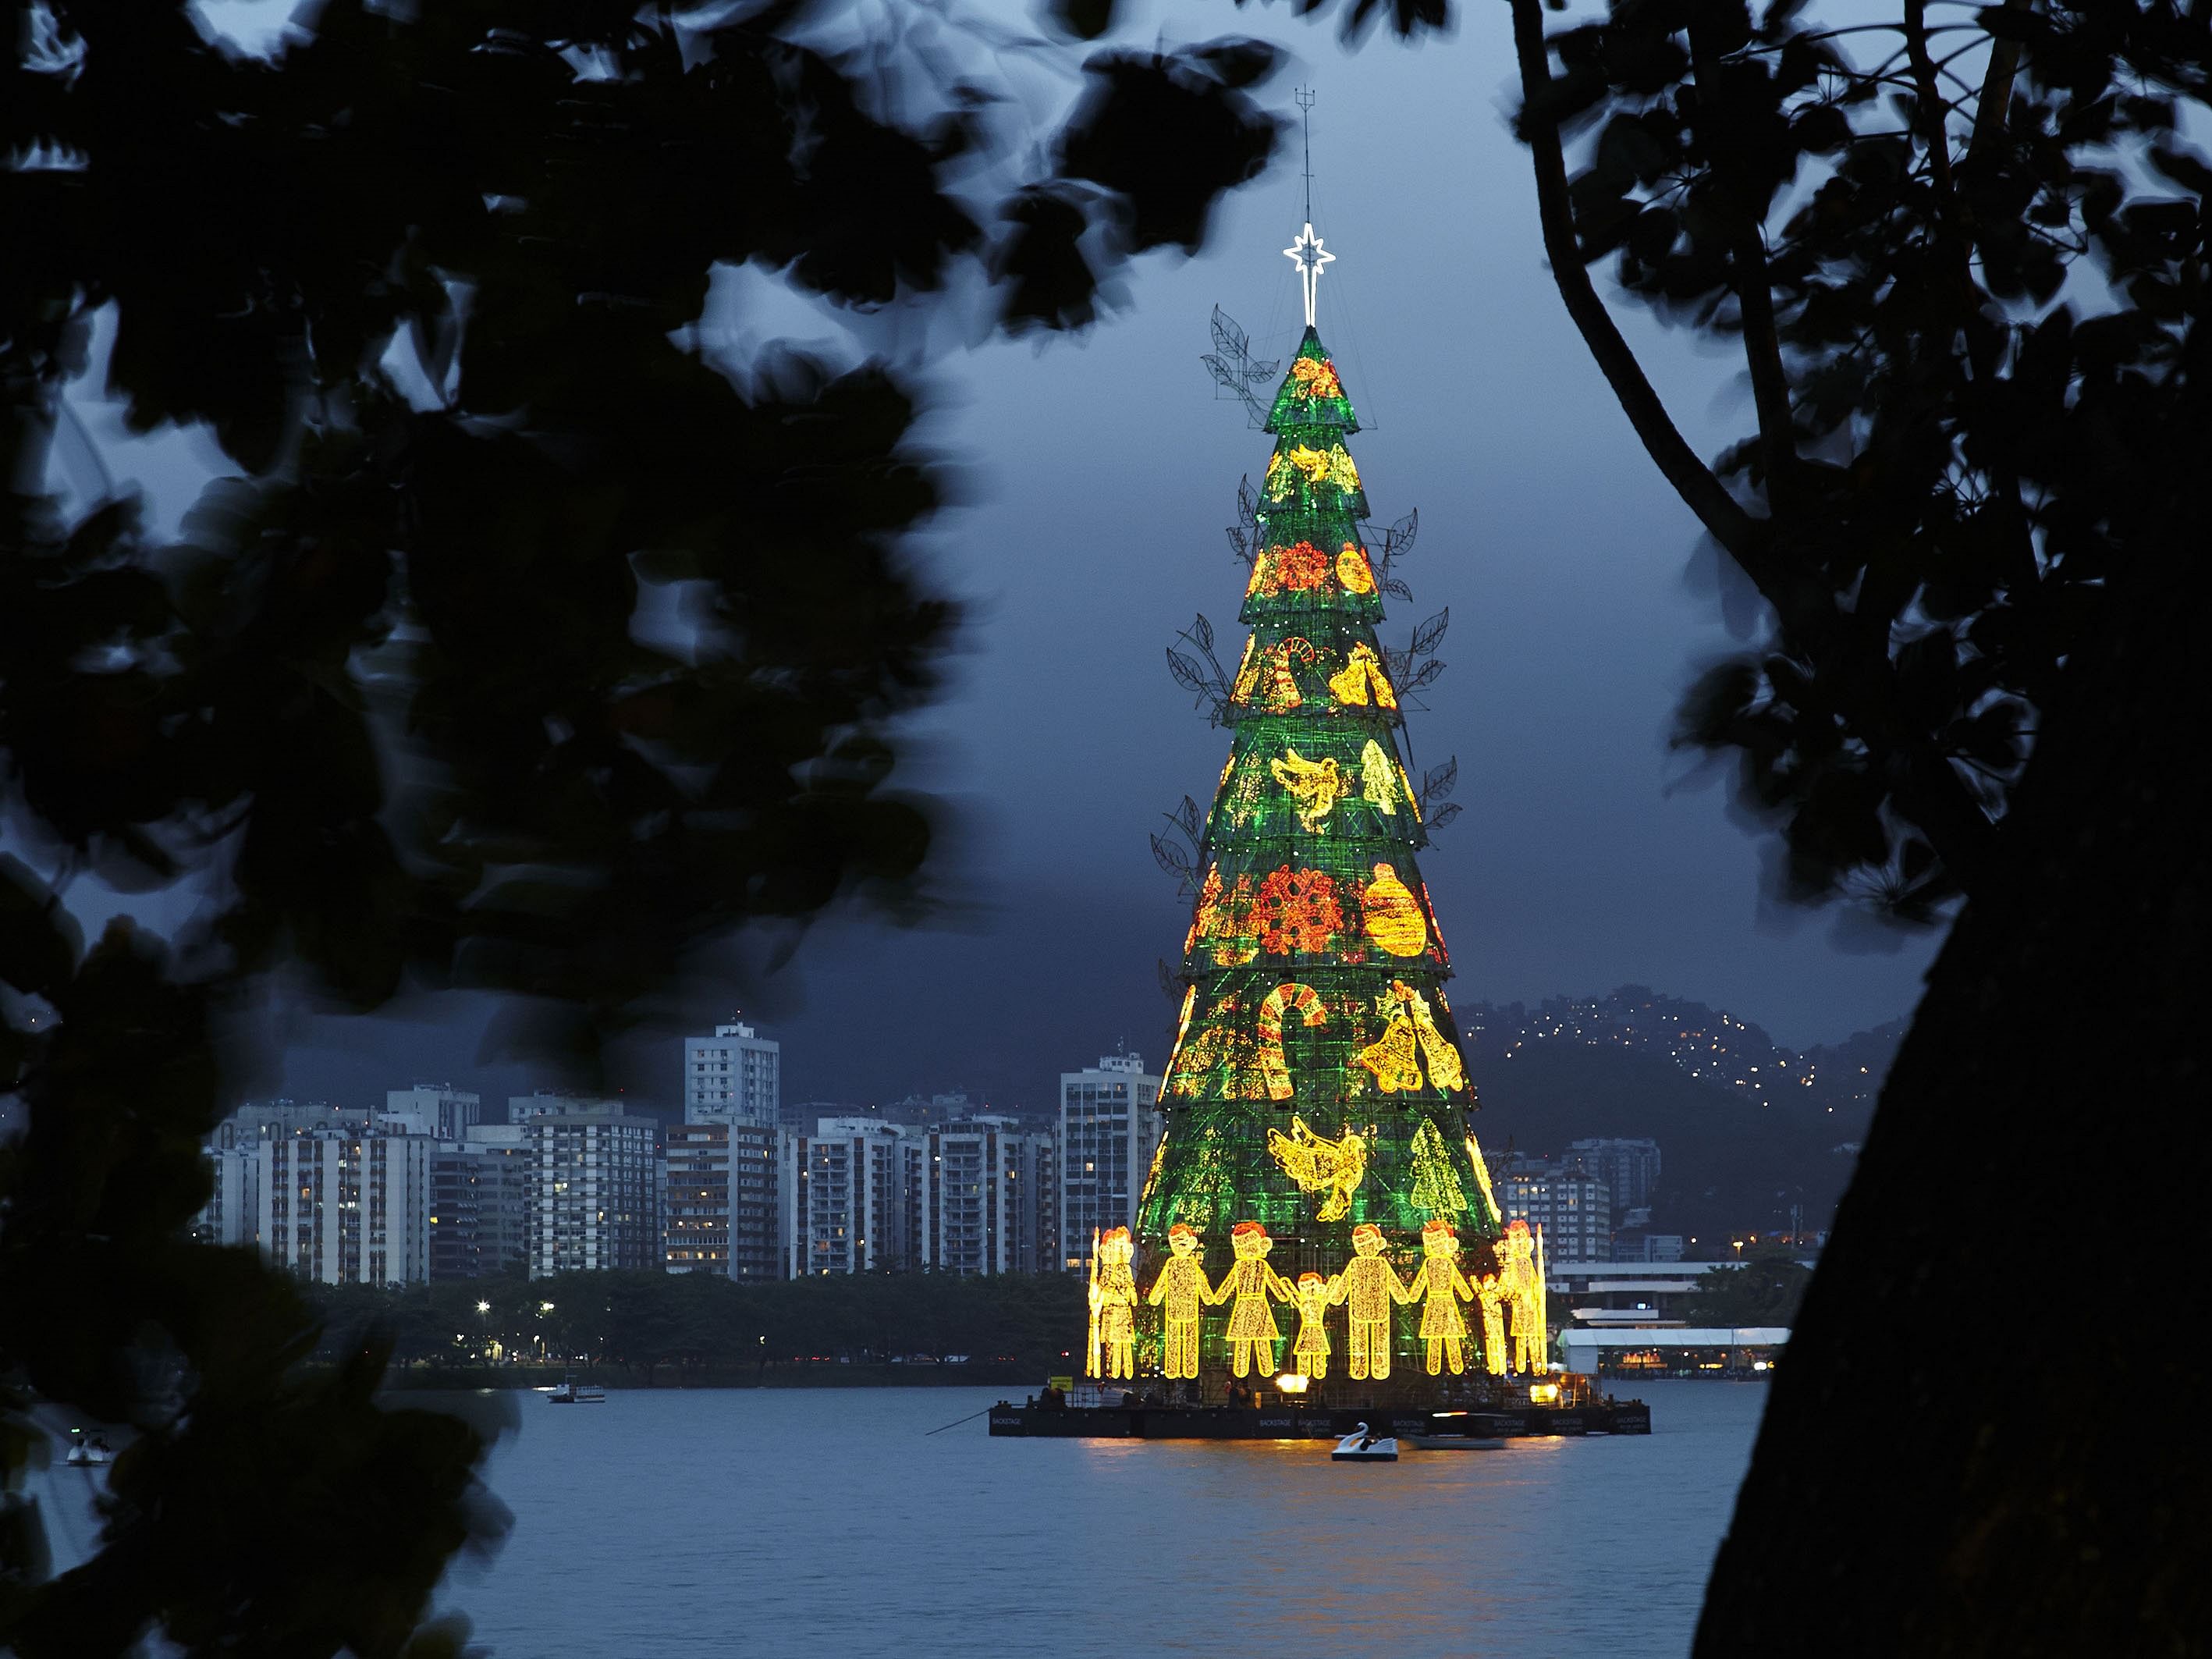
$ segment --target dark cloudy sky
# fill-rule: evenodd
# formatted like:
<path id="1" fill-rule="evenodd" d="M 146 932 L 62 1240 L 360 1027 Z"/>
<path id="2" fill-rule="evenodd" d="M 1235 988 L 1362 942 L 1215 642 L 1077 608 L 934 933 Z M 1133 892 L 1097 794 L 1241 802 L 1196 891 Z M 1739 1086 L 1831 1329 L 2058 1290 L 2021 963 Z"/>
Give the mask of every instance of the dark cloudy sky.
<path id="1" fill-rule="evenodd" d="M 1763 842 L 1731 821 L 1723 789 L 1693 784 L 1664 742 L 1675 699 L 1698 664 L 1734 644 L 1695 524 L 1647 461 L 1565 318 L 1540 255 L 1527 161 L 1506 130 L 1510 63 L 1504 12 L 1474 9 L 1457 40 L 1415 51 L 1376 40 L 1353 55 L 1284 11 L 1182 3 L 1125 21 L 1116 41 L 1189 40 L 1239 30 L 1280 41 L 1297 56 L 1264 94 L 1286 110 L 1294 84 L 1313 84 L 1316 228 L 1340 258 L 1322 282 L 1322 331 L 1367 424 L 1352 445 L 1380 520 L 1419 507 L 1423 532 L 1404 574 L 1416 600 L 1385 632 L 1449 605 L 1448 670 L 1411 727 L 1420 764 L 1458 755 L 1463 811 L 1423 863 L 1457 968 L 1455 1000 L 1528 1000 L 1638 981 L 1725 1007 L 1799 1045 L 1838 1037 L 1909 1009 L 1932 943 L 1876 952 L 1841 949 L 1830 917 L 1774 916 L 1761 900 Z M 1126 1040 L 1157 1064 L 1170 1015 L 1153 963 L 1178 945 L 1187 916 L 1146 841 L 1185 792 L 1205 801 L 1227 745 L 1167 677 L 1161 650 L 1198 611 L 1214 619 L 1233 662 L 1242 576 L 1224 538 L 1240 476 L 1263 469 L 1270 443 L 1212 391 L 1199 362 L 1216 303 L 1244 322 L 1262 356 L 1287 356 L 1303 319 L 1285 247 L 1301 218 L 1296 137 L 1271 174 L 1230 198 L 1204 257 L 1141 263 L 1114 319 L 1078 343 L 991 344 L 938 359 L 928 442 L 964 469 L 969 499 L 917 554 L 971 611 L 951 696 L 916 726 L 907 782 L 945 796 L 955 827 L 944 877 L 969 918 L 961 928 L 899 934 L 848 922 L 817 928 L 791 967 L 726 988 L 785 1042 L 787 1097 L 870 1100 L 969 1084 L 1000 1101 L 1048 1101 L 1056 1073 Z M 502 1095 L 522 1074 L 475 1064 L 481 1009 L 453 1008 L 444 1024 L 341 1034 L 327 1021 L 296 1030 L 283 1086 L 356 1099 L 416 1073 L 473 1078 Z M 846 324 L 741 275 L 718 285 L 708 334 L 723 349 L 785 336 L 838 355 L 914 347 L 897 317 Z M 1749 422 L 1737 365 L 1622 311 L 1683 427 L 1709 454 Z M 173 498 L 198 448 L 181 439 L 115 461 Z M 660 1042 L 623 1057 L 630 1087 L 653 1098 L 675 1093 L 678 1048 Z"/>

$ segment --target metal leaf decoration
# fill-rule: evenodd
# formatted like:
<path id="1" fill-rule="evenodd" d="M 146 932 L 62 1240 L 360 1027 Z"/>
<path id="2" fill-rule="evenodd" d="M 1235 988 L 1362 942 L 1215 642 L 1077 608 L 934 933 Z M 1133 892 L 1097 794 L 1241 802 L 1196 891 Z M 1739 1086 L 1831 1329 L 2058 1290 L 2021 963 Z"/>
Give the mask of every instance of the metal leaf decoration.
<path id="1" fill-rule="evenodd" d="M 1157 834 L 1149 836 L 1152 849 L 1157 863 L 1164 872 L 1176 877 L 1186 884 L 1189 884 L 1193 872 L 1190 858 L 1181 847 Z"/>
<path id="2" fill-rule="evenodd" d="M 1251 358 L 1249 337 L 1239 325 L 1217 306 L 1210 321 L 1216 350 L 1200 358 L 1218 386 L 1243 401 L 1254 424 L 1263 424 L 1267 410 L 1257 390 L 1273 379 L 1279 366 L 1276 362 L 1259 362 Z"/>
<path id="3" fill-rule="evenodd" d="M 1433 652 L 1440 642 L 1449 627 L 1449 613 L 1447 607 L 1417 625 L 1413 634 L 1410 652 L 1413 656 L 1425 655 Z"/>
<path id="4" fill-rule="evenodd" d="M 1200 696 L 1206 695 L 1211 690 L 1210 683 L 1199 665 L 1171 647 L 1167 647 L 1166 655 L 1171 673 L 1178 684 L 1185 689 Z"/>

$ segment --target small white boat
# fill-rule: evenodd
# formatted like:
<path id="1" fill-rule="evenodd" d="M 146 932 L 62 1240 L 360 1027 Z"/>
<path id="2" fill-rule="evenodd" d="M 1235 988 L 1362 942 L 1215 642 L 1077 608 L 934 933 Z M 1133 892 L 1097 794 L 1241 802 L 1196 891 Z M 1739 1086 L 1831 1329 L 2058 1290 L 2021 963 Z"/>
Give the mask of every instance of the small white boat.
<path id="1" fill-rule="evenodd" d="M 66 1466 L 85 1468 L 105 1467 L 112 1462 L 113 1453 L 103 1436 L 87 1437 L 82 1429 L 70 1431 L 70 1443 L 64 1460 Z"/>
<path id="2" fill-rule="evenodd" d="M 604 1388 L 588 1383 L 577 1384 L 572 1374 L 547 1392 L 548 1403 L 556 1404 L 589 1403 L 605 1403 L 606 1396 Z"/>
<path id="3" fill-rule="evenodd" d="M 1361 1422 L 1353 1431 L 1341 1437 L 1331 1453 L 1332 1462 L 1396 1462 L 1399 1456 L 1398 1442 L 1394 1437 L 1376 1437 L 1365 1422 Z"/>

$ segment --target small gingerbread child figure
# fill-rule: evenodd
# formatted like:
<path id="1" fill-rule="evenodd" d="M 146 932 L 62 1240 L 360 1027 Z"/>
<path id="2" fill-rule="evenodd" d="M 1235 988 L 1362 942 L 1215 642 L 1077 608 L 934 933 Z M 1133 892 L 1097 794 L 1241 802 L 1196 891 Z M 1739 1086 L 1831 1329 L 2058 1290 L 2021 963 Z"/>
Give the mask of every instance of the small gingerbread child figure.
<path id="1" fill-rule="evenodd" d="M 1391 1265 L 1382 1255 L 1382 1235 L 1379 1226 L 1364 1222 L 1352 1230 L 1353 1258 L 1332 1284 L 1332 1301 L 1348 1304 L 1349 1373 L 1353 1379 L 1388 1380 L 1391 1370 L 1391 1316 L 1394 1304 L 1402 1305 L 1413 1299 Z"/>
<path id="2" fill-rule="evenodd" d="M 1201 1261 L 1197 1258 L 1198 1233 L 1188 1224 L 1176 1223 L 1169 1229 L 1170 1259 L 1163 1265 L 1147 1298 L 1150 1306 L 1164 1307 L 1165 1334 L 1164 1370 L 1169 1379 L 1198 1377 L 1199 1331 L 1203 1304 L 1216 1299 Z"/>
<path id="3" fill-rule="evenodd" d="M 1325 1324 L 1327 1310 L 1331 1304 L 1333 1283 L 1316 1272 L 1302 1273 L 1296 1288 L 1301 1324 L 1292 1348 L 1296 1374 L 1316 1380 L 1326 1378 L 1330 1347 Z"/>
<path id="4" fill-rule="evenodd" d="M 1273 1243 L 1261 1223 L 1248 1220 L 1237 1223 L 1231 1231 L 1236 1261 L 1208 1300 L 1216 1305 L 1234 1297 L 1227 1336 L 1231 1349 L 1231 1370 L 1237 1377 L 1249 1376 L 1256 1363 L 1263 1376 L 1273 1373 L 1280 1334 L 1267 1301 L 1271 1296 L 1287 1304 L 1297 1301 L 1295 1291 L 1265 1261 Z"/>
<path id="5" fill-rule="evenodd" d="M 1507 1351 L 1504 1317 L 1504 1293 L 1497 1273 L 1482 1274 L 1475 1286 L 1480 1308 L 1483 1328 L 1483 1347 L 1486 1367 L 1492 1375 L 1504 1376 L 1507 1369 Z"/>
<path id="6" fill-rule="evenodd" d="M 1423 1311 L 1420 1334 L 1425 1347 L 1426 1369 L 1431 1375 L 1438 1375 L 1443 1362 L 1456 1375 L 1464 1371 L 1463 1342 L 1468 1330 L 1457 1301 L 1473 1299 L 1474 1291 L 1457 1266 L 1460 1246 L 1453 1229 L 1438 1218 L 1424 1225 L 1421 1235 L 1424 1257 L 1412 1283 L 1413 1299 L 1422 1301 Z"/>

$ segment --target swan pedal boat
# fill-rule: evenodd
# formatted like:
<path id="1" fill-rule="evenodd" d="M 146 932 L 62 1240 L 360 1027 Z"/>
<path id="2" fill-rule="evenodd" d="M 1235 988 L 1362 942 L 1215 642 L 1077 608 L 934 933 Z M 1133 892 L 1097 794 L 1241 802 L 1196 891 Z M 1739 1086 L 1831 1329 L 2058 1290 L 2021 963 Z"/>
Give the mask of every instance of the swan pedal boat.
<path id="1" fill-rule="evenodd" d="M 1395 1437 L 1377 1437 L 1372 1434 L 1368 1425 L 1362 1421 L 1354 1431 L 1339 1439 L 1331 1454 L 1331 1462 L 1396 1462 L 1399 1456 L 1398 1442 Z"/>

